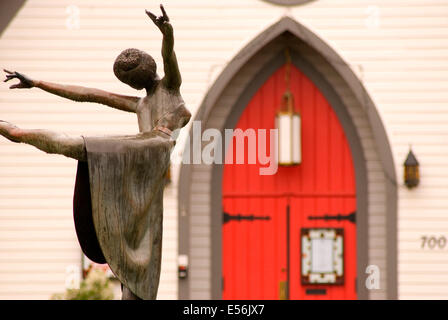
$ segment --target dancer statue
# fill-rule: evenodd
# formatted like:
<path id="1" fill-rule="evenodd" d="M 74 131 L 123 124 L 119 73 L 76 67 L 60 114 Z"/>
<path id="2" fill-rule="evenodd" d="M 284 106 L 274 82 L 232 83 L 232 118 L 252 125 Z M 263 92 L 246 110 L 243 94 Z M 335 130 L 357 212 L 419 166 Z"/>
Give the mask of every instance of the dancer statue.
<path id="1" fill-rule="evenodd" d="M 157 76 L 155 60 L 149 55 L 137 49 L 125 49 L 115 60 L 113 71 L 119 80 L 138 90 L 145 89 L 147 94 L 144 98 L 114 94 L 96 89 L 67 85 L 63 85 L 31 79 L 20 73 L 6 70 L 6 81 L 18 79 L 19 83 L 12 85 L 11 89 L 36 87 L 51 93 L 76 101 L 85 102 L 94 102 L 137 114 L 140 133 L 135 135 L 95 137 L 70 137 L 64 134 L 43 130 L 32 130 L 22 129 L 4 121 L 0 121 L 0 134 L 14 142 L 30 144 L 45 152 L 59 154 L 78 160 L 78 166 L 74 197 L 74 216 L 76 232 L 83 252 L 94 262 L 107 263 L 122 284 L 124 299 L 156 299 L 159 282 L 161 263 L 164 177 L 169 165 L 170 154 L 176 142 L 172 132 L 186 126 L 191 116 L 180 94 L 181 77 L 174 49 L 173 28 L 164 9 L 160 4 L 162 15 L 158 17 L 149 11 L 145 12 L 163 34 L 162 51 L 165 76 L 161 79 Z"/>

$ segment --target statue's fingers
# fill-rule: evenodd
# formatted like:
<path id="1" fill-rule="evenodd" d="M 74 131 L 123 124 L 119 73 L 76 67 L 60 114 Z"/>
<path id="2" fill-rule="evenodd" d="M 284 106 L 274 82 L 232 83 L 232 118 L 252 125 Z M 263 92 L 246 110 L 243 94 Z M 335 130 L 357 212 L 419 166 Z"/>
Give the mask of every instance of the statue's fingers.
<path id="1" fill-rule="evenodd" d="M 162 12 L 163 16 L 163 18 L 167 21 L 169 21 L 169 18 L 162 4 L 160 4 L 160 8 Z"/>
<path id="2" fill-rule="evenodd" d="M 18 76 L 16 77 L 22 81 L 26 81 L 26 77 L 22 74 L 21 73 L 15 72 L 15 75 Z"/>
<path id="3" fill-rule="evenodd" d="M 8 69 L 3 69 L 3 71 L 9 74 L 13 74 L 14 72 L 7 70 Z"/>
<path id="4" fill-rule="evenodd" d="M 145 10 L 146 13 L 151 19 L 152 20 L 155 22 L 155 19 L 156 21 L 157 16 L 150 12 L 151 11 Z"/>
<path id="5" fill-rule="evenodd" d="M 12 85 L 8 88 L 12 89 L 19 88 L 23 88 L 23 87 L 21 83 L 17 83 L 19 84 Z"/>
<path id="6" fill-rule="evenodd" d="M 6 75 L 6 80 L 5 78 L 4 82 L 11 81 L 9 80 L 13 79 L 17 77 L 14 75 L 8 75 L 10 74 Z"/>

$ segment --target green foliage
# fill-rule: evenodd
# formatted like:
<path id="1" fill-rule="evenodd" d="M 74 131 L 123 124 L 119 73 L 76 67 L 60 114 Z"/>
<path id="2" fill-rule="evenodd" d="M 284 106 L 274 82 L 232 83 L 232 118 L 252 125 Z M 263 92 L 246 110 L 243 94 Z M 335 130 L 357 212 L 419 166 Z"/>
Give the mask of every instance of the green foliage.
<path id="1" fill-rule="evenodd" d="M 53 295 L 51 299 L 56 300 L 112 300 L 114 297 L 113 290 L 113 286 L 109 279 L 104 271 L 96 269 L 92 269 L 88 274 L 86 278 L 81 283 L 79 289 L 67 289 L 65 293 L 61 294 L 61 293 Z"/>

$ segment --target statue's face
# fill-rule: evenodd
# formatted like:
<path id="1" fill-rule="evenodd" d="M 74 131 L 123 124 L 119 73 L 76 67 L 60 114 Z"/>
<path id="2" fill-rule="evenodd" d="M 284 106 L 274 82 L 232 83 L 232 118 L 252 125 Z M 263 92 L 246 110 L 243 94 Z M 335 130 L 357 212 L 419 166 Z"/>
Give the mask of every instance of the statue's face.
<path id="1" fill-rule="evenodd" d="M 154 59 L 148 54 L 140 50 L 131 48 L 123 51 L 119 54 L 114 63 L 113 69 L 115 74 L 119 80 L 129 85 L 133 88 L 139 90 L 152 87 L 156 77 L 156 65 Z"/>

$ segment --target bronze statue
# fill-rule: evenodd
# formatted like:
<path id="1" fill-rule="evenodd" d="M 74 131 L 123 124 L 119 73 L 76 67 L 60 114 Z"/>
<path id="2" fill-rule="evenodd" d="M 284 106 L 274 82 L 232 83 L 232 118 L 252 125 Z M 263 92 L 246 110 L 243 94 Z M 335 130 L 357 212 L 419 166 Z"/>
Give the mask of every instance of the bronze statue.
<path id="1" fill-rule="evenodd" d="M 138 90 L 145 89 L 147 94 L 144 98 L 114 94 L 96 89 L 67 85 L 63 85 L 31 79 L 20 73 L 5 70 L 6 80 L 19 79 L 19 83 L 12 85 L 11 89 L 36 87 L 71 100 L 83 102 L 94 102 L 137 114 L 140 133 L 135 135 L 100 137 L 70 137 L 64 134 L 43 130 L 31 130 L 21 129 L 5 121 L 0 121 L 0 134 L 12 141 L 30 144 L 45 152 L 61 154 L 79 161 L 74 196 L 74 217 L 76 230 L 82 250 L 92 260 L 99 263 L 107 263 L 123 285 L 123 299 L 156 299 L 159 284 L 161 260 L 163 206 L 163 180 L 169 165 L 170 154 L 175 142 L 172 132 L 185 126 L 191 117 L 180 94 L 181 77 L 174 49 L 173 28 L 164 9 L 160 4 L 162 15 L 158 17 L 150 12 L 146 13 L 163 34 L 162 53 L 165 73 L 162 79 L 157 76 L 155 60 L 146 53 L 136 49 L 125 49 L 116 59 L 113 70 L 119 80 Z"/>

